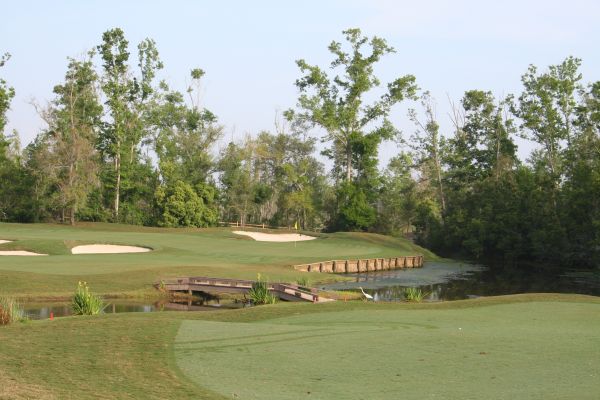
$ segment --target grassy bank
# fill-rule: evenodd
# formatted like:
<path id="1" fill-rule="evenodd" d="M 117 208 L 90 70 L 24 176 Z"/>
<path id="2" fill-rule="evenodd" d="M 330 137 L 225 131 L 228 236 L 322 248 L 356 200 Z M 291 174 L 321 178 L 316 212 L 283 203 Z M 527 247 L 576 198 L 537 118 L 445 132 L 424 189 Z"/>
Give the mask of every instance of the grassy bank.
<path id="1" fill-rule="evenodd" d="M 292 303 L 213 313 L 188 313 L 114 314 L 95 317 L 74 317 L 12 325 L 0 328 L 0 398 L 69 398 L 287 399 L 309 398 L 326 399 L 448 398 L 453 399 L 562 399 L 567 398 L 594 399 L 600 390 L 600 299 L 586 296 L 552 295 L 520 295 L 433 304 L 416 304 L 341 302 L 318 305 Z"/>
<path id="2" fill-rule="evenodd" d="M 424 254 L 428 260 L 435 259 L 435 255 L 405 240 L 372 234 L 350 233 L 322 234 L 316 240 L 293 243 L 257 242 L 247 237 L 233 234 L 228 228 L 202 229 L 183 229 L 149 228 L 111 224 L 82 224 L 76 227 L 46 224 L 12 224 L 0 223 L 0 239 L 15 241 L 0 245 L 0 250 L 26 250 L 50 255 L 41 257 L 0 256 L 0 292 L 26 298 L 59 298 L 71 295 L 79 280 L 88 281 L 94 291 L 104 295 L 138 297 L 156 295 L 151 287 L 152 283 L 165 278 L 177 276 L 206 276 L 254 279 L 258 271 L 273 280 L 291 281 L 307 276 L 313 282 L 324 279 L 343 279 L 316 273 L 311 274 L 295 272 L 290 266 L 294 264 L 334 259 L 363 258 Z M 133 245 L 153 248 L 153 252 L 133 254 L 72 255 L 69 250 L 76 245 L 102 243 Z"/>

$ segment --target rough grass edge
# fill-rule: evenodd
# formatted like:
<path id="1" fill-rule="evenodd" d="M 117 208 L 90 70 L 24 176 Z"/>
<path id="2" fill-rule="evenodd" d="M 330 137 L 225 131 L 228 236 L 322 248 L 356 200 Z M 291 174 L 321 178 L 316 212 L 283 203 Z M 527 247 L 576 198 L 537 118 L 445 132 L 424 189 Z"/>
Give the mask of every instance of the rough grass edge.
<path id="1" fill-rule="evenodd" d="M 14 298 L 5 296 L 0 296 L 0 325 L 7 325 L 11 323 L 20 322 L 27 320 L 27 316 L 23 308 Z"/>

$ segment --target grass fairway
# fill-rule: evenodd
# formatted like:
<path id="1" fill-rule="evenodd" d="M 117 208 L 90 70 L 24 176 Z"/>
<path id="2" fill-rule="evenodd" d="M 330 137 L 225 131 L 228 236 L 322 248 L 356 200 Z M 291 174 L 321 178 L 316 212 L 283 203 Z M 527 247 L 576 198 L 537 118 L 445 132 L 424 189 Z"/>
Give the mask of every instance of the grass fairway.
<path id="1" fill-rule="evenodd" d="M 600 385 L 600 299 L 586 296 L 554 295 L 520 295 L 432 304 L 411 304 L 344 302 L 321 304 L 286 303 L 249 309 L 208 313 L 113 314 L 96 317 L 73 317 L 0 327 L 0 398 L 211 399 L 438 399 L 598 399 Z"/>
<path id="2" fill-rule="evenodd" d="M 148 228 L 109 224 L 82 224 L 76 227 L 46 224 L 12 224 L 0 223 L 0 239 L 15 241 L 0 245 L 0 250 L 27 250 L 50 255 L 41 257 L 0 256 L 0 292 L 21 297 L 62 297 L 70 295 L 79 280 L 87 280 L 95 292 L 116 296 L 148 294 L 152 283 L 165 277 L 199 275 L 251 279 L 259 272 L 273 280 L 292 281 L 307 274 L 294 271 L 289 265 L 307 262 L 332 259 L 363 258 L 424 254 L 430 260 L 436 258 L 433 254 L 405 240 L 372 234 L 348 233 L 322 234 L 317 240 L 283 243 L 257 242 L 247 237 L 233 234 L 230 229 L 176 229 Z M 133 245 L 153 248 L 150 253 L 123 254 L 71 255 L 69 250 L 76 245 L 102 243 Z M 323 279 L 325 275 L 314 273 L 309 279 Z"/>

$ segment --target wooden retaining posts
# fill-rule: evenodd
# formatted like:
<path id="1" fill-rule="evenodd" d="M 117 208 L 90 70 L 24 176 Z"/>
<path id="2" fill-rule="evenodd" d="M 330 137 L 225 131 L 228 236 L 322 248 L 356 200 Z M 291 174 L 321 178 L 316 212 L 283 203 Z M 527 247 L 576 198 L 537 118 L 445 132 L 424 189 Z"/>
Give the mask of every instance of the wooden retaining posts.
<path id="1" fill-rule="evenodd" d="M 404 268 L 416 268 L 424 266 L 424 256 L 419 255 L 415 256 L 410 256 L 386 258 L 359 259 L 343 260 L 334 260 L 318 262 L 306 264 L 294 265 L 295 270 L 307 272 L 338 273 L 355 273 L 390 270 Z"/>

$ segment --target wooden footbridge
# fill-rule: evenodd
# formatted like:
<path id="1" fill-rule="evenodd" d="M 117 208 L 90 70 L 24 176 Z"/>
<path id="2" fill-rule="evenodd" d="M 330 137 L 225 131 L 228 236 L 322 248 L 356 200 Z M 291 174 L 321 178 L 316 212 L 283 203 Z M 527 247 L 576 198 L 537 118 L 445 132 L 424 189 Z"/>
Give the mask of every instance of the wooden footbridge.
<path id="1" fill-rule="evenodd" d="M 162 281 L 154 285 L 170 292 L 186 292 L 191 295 L 195 292 L 214 293 L 248 293 L 252 287 L 254 281 L 248 280 L 227 279 L 203 277 L 188 277 L 184 278 L 178 278 L 168 281 Z M 332 301 L 334 300 L 320 296 L 315 288 L 310 289 L 301 287 L 297 285 L 280 283 L 268 283 L 267 285 L 269 290 L 280 299 L 288 301 L 307 301 L 315 303 Z"/>

